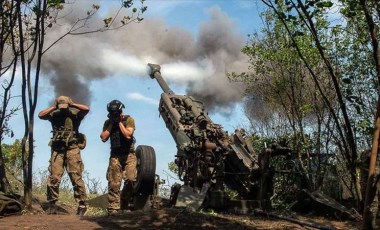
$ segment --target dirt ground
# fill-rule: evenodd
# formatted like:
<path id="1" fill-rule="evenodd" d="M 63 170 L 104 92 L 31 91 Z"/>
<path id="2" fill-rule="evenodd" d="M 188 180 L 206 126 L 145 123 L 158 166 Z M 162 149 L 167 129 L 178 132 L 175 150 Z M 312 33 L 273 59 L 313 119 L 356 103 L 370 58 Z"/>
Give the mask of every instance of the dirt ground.
<path id="1" fill-rule="evenodd" d="M 351 230 L 360 229 L 361 222 L 351 222 L 347 221 L 343 222 L 318 217 L 306 216 L 293 216 L 291 217 L 309 223 L 319 224 L 320 228 L 314 228 L 284 220 L 282 220 L 250 214 L 242 215 L 228 213 L 208 213 L 192 212 L 185 209 L 177 209 L 165 207 L 158 209 L 150 209 L 146 211 L 134 211 L 116 216 L 107 216 L 107 215 L 79 217 L 75 215 L 75 210 L 67 207 L 61 209 L 60 214 L 54 215 L 47 215 L 43 210 L 39 211 L 35 214 L 13 215 L 0 218 L 0 229 L 63 229 L 67 230 L 74 229 L 138 229 L 142 230 L 153 229 L 178 229 L 185 230 L 206 229 L 231 230 L 248 229 L 263 230 L 271 229 L 275 230 L 286 229 L 298 230 L 303 229 L 349 229 Z"/>

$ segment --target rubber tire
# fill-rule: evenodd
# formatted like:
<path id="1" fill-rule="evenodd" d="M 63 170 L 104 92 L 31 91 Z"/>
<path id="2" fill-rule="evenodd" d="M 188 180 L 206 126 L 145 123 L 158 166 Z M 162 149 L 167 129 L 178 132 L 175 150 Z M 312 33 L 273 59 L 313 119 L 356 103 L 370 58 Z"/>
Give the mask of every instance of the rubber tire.
<path id="1" fill-rule="evenodd" d="M 133 198 L 133 210 L 141 210 L 146 211 L 150 209 L 152 204 L 151 205 L 150 198 L 152 196 L 148 195 L 135 195 Z"/>
<path id="2" fill-rule="evenodd" d="M 154 149 L 150 146 L 143 145 L 139 145 L 136 149 L 137 165 L 137 178 L 134 184 L 134 194 L 138 196 L 148 196 L 153 194 L 156 175 L 155 170 L 156 172 L 156 157 Z"/>

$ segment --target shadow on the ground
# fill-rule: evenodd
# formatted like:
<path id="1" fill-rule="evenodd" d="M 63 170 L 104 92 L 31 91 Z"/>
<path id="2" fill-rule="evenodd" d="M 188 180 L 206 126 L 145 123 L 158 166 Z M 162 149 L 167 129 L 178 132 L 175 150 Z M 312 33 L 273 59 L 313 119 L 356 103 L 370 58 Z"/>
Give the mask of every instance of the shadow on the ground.
<path id="1" fill-rule="evenodd" d="M 240 223 L 215 216 L 206 214 L 192 212 L 182 209 L 165 208 L 156 210 L 152 209 L 147 211 L 134 211 L 129 213 L 121 214 L 117 216 L 86 217 L 84 219 L 95 222 L 103 228 L 101 229 L 178 229 L 184 230 L 203 229 L 230 229 L 228 230 L 237 229 L 257 229 L 257 228 L 244 225 Z"/>
<path id="2" fill-rule="evenodd" d="M 83 217 L 83 219 L 93 222 L 102 227 L 100 229 L 139 229 L 143 230 L 152 229 L 170 229 L 191 230 L 195 229 L 220 230 L 238 230 L 243 229 L 247 230 L 268 229 L 276 230 L 291 229 L 310 229 L 310 227 L 306 227 L 299 224 L 273 218 L 250 215 L 220 214 L 216 215 L 187 211 L 186 209 L 164 208 L 162 209 L 153 209 L 145 211 L 134 211 L 116 216 Z M 315 222 L 326 226 L 331 226 L 331 229 L 360 229 L 350 224 L 324 220 L 319 220 Z"/>

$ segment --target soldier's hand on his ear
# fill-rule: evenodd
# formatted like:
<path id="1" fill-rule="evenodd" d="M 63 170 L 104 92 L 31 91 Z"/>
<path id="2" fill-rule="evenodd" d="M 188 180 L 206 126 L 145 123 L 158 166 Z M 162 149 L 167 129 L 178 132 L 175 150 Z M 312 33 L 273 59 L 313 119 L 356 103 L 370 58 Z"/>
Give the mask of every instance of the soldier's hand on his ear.
<path id="1" fill-rule="evenodd" d="M 58 108 L 58 103 L 57 99 L 55 99 L 53 104 L 52 107 Z"/>
<path id="2" fill-rule="evenodd" d="M 68 101 L 69 106 L 73 106 L 71 105 L 74 104 L 73 100 L 72 100 L 69 96 Z"/>

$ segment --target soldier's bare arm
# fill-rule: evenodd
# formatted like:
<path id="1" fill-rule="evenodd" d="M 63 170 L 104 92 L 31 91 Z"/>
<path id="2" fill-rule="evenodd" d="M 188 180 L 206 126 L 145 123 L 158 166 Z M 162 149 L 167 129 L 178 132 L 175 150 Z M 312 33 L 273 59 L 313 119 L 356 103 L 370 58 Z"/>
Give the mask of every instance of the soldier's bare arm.
<path id="1" fill-rule="evenodd" d="M 72 99 L 69 99 L 69 106 L 80 110 L 83 116 L 87 114 L 90 110 L 90 108 L 86 105 L 73 102 Z"/>
<path id="2" fill-rule="evenodd" d="M 113 122 L 109 122 L 109 124 L 104 126 L 103 130 L 100 135 L 101 140 L 104 142 L 105 142 L 109 139 L 113 124 Z"/>
<path id="3" fill-rule="evenodd" d="M 132 138 L 134 132 L 134 128 L 129 127 L 125 127 L 122 122 L 119 122 L 119 126 L 121 131 L 123 135 L 126 139 L 131 139 L 131 136 Z"/>
<path id="4" fill-rule="evenodd" d="M 56 109 L 56 105 L 54 105 L 50 107 L 43 110 L 39 112 L 38 116 L 39 118 L 44 120 L 48 119 L 50 113 Z"/>

